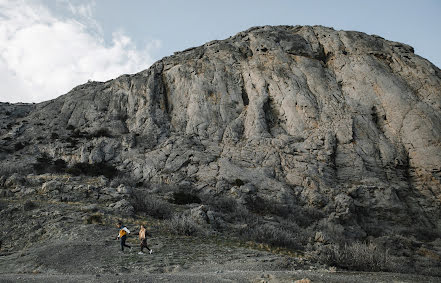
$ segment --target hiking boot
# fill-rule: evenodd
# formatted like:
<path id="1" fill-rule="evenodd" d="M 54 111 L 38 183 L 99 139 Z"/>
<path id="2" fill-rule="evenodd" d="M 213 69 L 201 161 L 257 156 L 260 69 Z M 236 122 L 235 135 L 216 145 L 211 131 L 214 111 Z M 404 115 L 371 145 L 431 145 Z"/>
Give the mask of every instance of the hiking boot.
<path id="1" fill-rule="evenodd" d="M 138 252 L 139 255 L 143 255 L 144 253 L 140 251 L 141 252 Z"/>
<path id="2" fill-rule="evenodd" d="M 152 254 L 153 250 L 151 250 L 150 249 L 149 254 Z"/>

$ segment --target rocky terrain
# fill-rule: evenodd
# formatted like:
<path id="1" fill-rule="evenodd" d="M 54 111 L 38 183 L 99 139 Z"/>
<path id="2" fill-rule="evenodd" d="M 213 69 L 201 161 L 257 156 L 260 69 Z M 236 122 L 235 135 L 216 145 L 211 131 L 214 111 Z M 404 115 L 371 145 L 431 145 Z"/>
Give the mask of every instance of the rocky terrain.
<path id="1" fill-rule="evenodd" d="M 233 272 L 238 280 L 284 280 L 303 279 L 345 282 L 340 277 L 318 278 L 318 274 L 334 276 L 332 270 L 383 271 L 441 276 L 441 70 L 416 54 L 411 46 L 355 31 L 338 31 L 320 26 L 267 26 L 252 28 L 224 40 L 214 41 L 165 57 L 144 71 L 105 82 L 89 82 L 56 99 L 38 104 L 0 104 L 0 209 L 2 241 L 0 263 L 0 278 L 13 281 L 15 274 L 27 273 L 22 280 L 35 276 L 73 274 L 85 276 L 125 274 L 155 274 L 151 280 L 182 280 L 188 276 L 207 276 L 215 280 L 230 278 L 218 272 Z M 135 230 L 139 223 L 146 222 L 154 235 L 153 246 L 162 251 L 155 256 L 137 256 L 135 252 L 118 254 L 118 243 L 112 239 L 118 218 Z M 388 281 L 388 274 L 364 275 L 375 278 Z M 271 270 L 270 277 L 259 277 L 264 270 Z M 408 274 L 397 280 L 417 280 Z M 439 277 L 425 277 L 427 281 L 436 282 Z"/>

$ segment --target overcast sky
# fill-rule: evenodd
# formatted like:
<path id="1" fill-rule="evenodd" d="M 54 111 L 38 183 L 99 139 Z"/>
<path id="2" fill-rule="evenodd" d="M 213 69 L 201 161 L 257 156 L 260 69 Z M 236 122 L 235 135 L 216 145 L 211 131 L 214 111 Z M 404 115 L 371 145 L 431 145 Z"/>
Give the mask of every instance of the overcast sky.
<path id="1" fill-rule="evenodd" d="M 428 59 L 437 66 L 441 67 L 441 1 L 431 0 L 407 1 L 403 0 L 335 1 L 293 1 L 284 0 L 260 1 L 231 0 L 216 1 L 204 0 L 192 1 L 104 0 L 87 1 L 83 0 L 0 0 L 0 102 L 39 102 L 54 98 L 67 92 L 75 86 L 91 80 L 105 81 L 126 73 L 136 73 L 149 67 L 153 62 L 180 50 L 199 45 L 215 39 L 223 39 L 256 25 L 322 25 L 345 30 L 355 30 L 379 35 L 387 39 L 407 43 L 415 48 L 415 53 Z"/>

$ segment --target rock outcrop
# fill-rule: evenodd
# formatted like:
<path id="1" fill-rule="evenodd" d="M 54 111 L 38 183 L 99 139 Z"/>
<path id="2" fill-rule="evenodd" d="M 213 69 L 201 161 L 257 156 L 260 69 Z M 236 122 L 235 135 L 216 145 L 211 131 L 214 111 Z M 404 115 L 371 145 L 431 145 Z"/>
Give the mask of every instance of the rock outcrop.
<path id="1" fill-rule="evenodd" d="M 56 99 L 35 105 L 1 105 L 0 155 L 2 166 L 12 168 L 35 162 L 35 158 L 43 152 L 72 164 L 80 162 L 113 164 L 139 182 L 183 184 L 199 194 L 232 196 L 240 203 L 248 202 L 250 195 L 281 205 L 310 207 L 322 211 L 324 219 L 345 227 L 345 236 L 359 238 L 397 233 L 432 239 L 439 237 L 441 223 L 441 70 L 416 54 L 411 46 L 358 32 L 335 30 L 319 26 L 266 26 L 249 29 L 225 40 L 214 41 L 176 53 L 157 62 L 144 71 L 105 82 L 89 82 Z M 56 190 L 56 184 L 46 183 L 41 190 Z"/>

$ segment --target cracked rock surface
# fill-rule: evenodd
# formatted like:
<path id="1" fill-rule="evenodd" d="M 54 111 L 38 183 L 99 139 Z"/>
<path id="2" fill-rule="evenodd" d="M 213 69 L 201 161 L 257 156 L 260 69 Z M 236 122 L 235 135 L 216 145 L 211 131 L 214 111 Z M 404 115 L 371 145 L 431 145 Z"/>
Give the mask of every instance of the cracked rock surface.
<path id="1" fill-rule="evenodd" d="M 252 28 L 224 40 L 216 40 L 162 59 L 146 70 L 133 75 L 124 75 L 106 82 L 91 82 L 76 87 L 68 93 L 53 100 L 33 105 L 0 104 L 0 159 L 3 166 L 24 166 L 35 161 L 36 156 L 44 152 L 69 164 L 80 162 L 112 164 L 139 182 L 183 184 L 197 193 L 232 197 L 244 204 L 250 194 L 281 205 L 298 205 L 320 210 L 328 221 L 344 227 L 346 236 L 361 239 L 397 233 L 431 241 L 440 236 L 441 224 L 441 70 L 415 53 L 411 46 L 355 31 L 340 31 L 320 26 L 265 26 Z M 57 184 L 48 183 L 41 190 L 57 191 Z M 125 207 L 122 201 L 114 206 Z M 92 136 L 101 130 L 103 134 Z"/>

